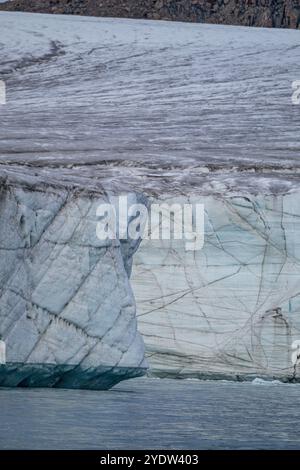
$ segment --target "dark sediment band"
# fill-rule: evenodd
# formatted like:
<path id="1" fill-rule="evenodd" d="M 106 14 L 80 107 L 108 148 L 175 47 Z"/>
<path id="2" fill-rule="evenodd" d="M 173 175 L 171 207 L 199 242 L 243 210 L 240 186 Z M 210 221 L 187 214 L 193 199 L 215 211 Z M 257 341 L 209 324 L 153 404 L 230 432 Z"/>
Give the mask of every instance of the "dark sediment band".
<path id="1" fill-rule="evenodd" d="M 99 367 L 83 368 L 78 365 L 58 364 L 34 364 L 8 363 L 4 365 L 0 365 L 0 387 L 47 387 L 77 389 L 104 390 L 109 389 L 121 381 L 142 376 L 146 374 L 147 368 L 97 366 Z"/>

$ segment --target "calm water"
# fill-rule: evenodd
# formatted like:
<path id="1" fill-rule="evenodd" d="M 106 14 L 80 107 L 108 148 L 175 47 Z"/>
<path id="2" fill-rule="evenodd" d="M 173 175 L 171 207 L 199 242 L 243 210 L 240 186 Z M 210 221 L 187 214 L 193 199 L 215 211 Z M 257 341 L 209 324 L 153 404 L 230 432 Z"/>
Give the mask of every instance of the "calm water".
<path id="1" fill-rule="evenodd" d="M 300 449 L 300 385 L 289 385 L 213 382 L 162 380 L 141 378 L 121 383 L 111 391 L 104 392 L 45 389 L 0 389 L 0 449 L 7 449 L 151 449 L 159 448 L 168 449 L 267 449 L 271 448 Z"/>

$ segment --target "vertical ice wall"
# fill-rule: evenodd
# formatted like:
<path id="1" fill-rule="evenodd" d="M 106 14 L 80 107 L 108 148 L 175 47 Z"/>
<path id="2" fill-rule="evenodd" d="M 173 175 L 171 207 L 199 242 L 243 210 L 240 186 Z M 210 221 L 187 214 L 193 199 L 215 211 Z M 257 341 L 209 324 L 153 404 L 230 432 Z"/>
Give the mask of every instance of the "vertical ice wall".
<path id="1" fill-rule="evenodd" d="M 127 273 L 135 247 L 123 248 L 118 240 L 98 240 L 96 233 L 96 209 L 104 198 L 93 196 L 84 196 L 64 190 L 56 191 L 50 188 L 45 191 L 2 187 L 0 201 L 0 248 L 1 252 L 0 265 L 0 335 L 7 345 L 6 358 L 8 365 L 21 365 L 20 380 L 24 380 L 21 368 L 27 365 L 34 369 L 34 365 L 52 367 L 59 366 L 68 370 L 75 366 L 74 383 L 78 385 L 86 380 L 79 377 L 88 372 L 91 384 L 99 374 L 99 367 L 123 369 L 124 378 L 145 373 L 144 344 L 137 331 L 135 302 Z M 58 374 L 60 383 L 72 386 L 72 380 L 62 380 L 62 374 Z M 5 370 L 0 370 L 0 383 L 3 375 L 5 381 Z M 25 376 L 31 375 L 26 368 Z"/>
<path id="2" fill-rule="evenodd" d="M 245 378 L 255 375 L 292 379 L 295 372 L 292 360 L 293 342 L 300 339 L 300 196 L 299 191 L 283 195 L 265 195 L 255 196 L 238 194 L 230 196 L 194 196 L 163 198 L 164 202 L 203 202 L 205 207 L 205 240 L 203 249 L 199 251 L 186 251 L 184 240 L 144 241 L 135 256 L 132 283 L 137 303 L 139 328 L 144 337 L 151 370 L 159 375 Z"/>

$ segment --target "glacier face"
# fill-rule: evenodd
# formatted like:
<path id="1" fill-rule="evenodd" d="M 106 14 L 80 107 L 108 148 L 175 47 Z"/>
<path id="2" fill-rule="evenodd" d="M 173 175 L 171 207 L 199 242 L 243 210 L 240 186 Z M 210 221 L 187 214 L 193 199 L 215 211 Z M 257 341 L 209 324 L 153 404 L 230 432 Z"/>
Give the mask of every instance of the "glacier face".
<path id="1" fill-rule="evenodd" d="M 57 191 L 49 189 L 45 192 L 14 187 L 1 189 L 0 212 L 1 222 L 0 233 L 1 267 L 0 334 L 6 345 L 6 360 L 8 365 L 19 364 L 17 375 L 12 378 L 0 372 L 0 384 L 5 385 L 26 380 L 29 384 L 51 384 L 58 386 L 93 386 L 93 381 L 101 388 L 101 374 L 107 375 L 112 368 L 115 381 L 120 377 L 141 375 L 145 372 L 144 347 L 142 339 L 137 331 L 135 302 L 127 275 L 136 246 L 124 248 L 118 240 L 99 240 L 96 234 L 96 209 L 103 199 L 94 196 L 85 197 L 65 191 Z M 76 371 L 71 374 L 76 365 Z"/>
<path id="2" fill-rule="evenodd" d="M 140 330 L 145 339 L 147 352 L 153 373 L 163 376 L 248 378 L 256 375 L 286 379 L 294 379 L 298 372 L 292 361 L 293 343 L 299 339 L 300 317 L 300 243 L 299 238 L 300 192 L 282 195 L 254 196 L 231 195 L 226 197 L 196 196 L 163 198 L 164 203 L 203 203 L 205 210 L 205 239 L 203 249 L 198 251 L 186 251 L 184 240 L 144 241 L 136 254 L 132 278 L 132 284 L 136 299 Z"/>
<path id="3" fill-rule="evenodd" d="M 299 32 L 157 22 L 8 13 L 0 13 L 0 38 L 1 46 L 0 79 L 6 81 L 7 103 L 0 107 L 0 280 L 0 336 L 6 343 L 6 366 L 0 365 L 0 385 L 40 385 L 106 388 L 121 379 L 145 372 L 144 345 L 137 326 L 145 341 L 150 370 L 159 375 L 246 378 L 253 375 L 295 378 L 298 372 L 291 360 L 293 340 L 298 340 L 299 295 L 298 211 L 300 181 L 299 150 L 300 108 L 292 105 L 292 82 L 300 78 L 299 61 L 295 60 L 299 50 Z M 206 209 L 205 244 L 201 251 L 187 252 L 181 241 L 103 243 L 96 238 L 95 213 L 99 201 L 107 201 L 124 193 L 137 202 L 166 201 L 201 201 Z"/>

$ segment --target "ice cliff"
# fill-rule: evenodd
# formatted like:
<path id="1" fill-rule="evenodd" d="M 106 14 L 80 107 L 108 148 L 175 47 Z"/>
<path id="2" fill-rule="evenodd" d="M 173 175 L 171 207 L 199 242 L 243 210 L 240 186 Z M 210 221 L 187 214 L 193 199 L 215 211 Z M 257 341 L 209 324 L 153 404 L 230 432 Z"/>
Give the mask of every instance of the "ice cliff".
<path id="1" fill-rule="evenodd" d="M 289 194 L 245 196 L 238 194 L 225 196 L 187 196 L 184 201 L 201 200 L 205 207 L 205 241 L 203 249 L 198 251 L 186 251 L 183 240 L 163 241 L 144 241 L 136 254 L 132 282 L 133 289 L 136 297 L 140 331 L 144 336 L 153 373 L 163 376 L 210 378 L 248 379 L 252 376 L 275 377 L 287 380 L 297 378 L 298 371 L 292 360 L 293 344 L 299 339 L 300 317 L 300 287 L 299 283 L 300 255 L 299 227 L 300 213 L 300 192 Z M 163 200 L 174 204 L 174 198 Z"/>
<path id="2" fill-rule="evenodd" d="M 119 241 L 100 241 L 96 235 L 96 206 L 101 203 L 101 198 L 92 195 L 84 196 L 62 190 L 56 191 L 50 188 L 45 191 L 18 187 L 7 187 L 3 185 L 1 190 L 0 211 L 1 220 L 0 233 L 1 267 L 0 335 L 6 344 L 6 360 L 9 368 L 17 372 L 8 376 L 0 370 L 0 380 L 4 385 L 75 386 L 94 388 L 104 388 L 125 377 L 140 375 L 145 371 L 144 346 L 136 326 L 135 303 L 128 277 L 131 266 L 131 258 L 136 246 L 123 247 Z"/>
<path id="3" fill-rule="evenodd" d="M 6 346 L 6 365 L 0 366 L 0 384 L 107 388 L 122 379 L 144 373 L 147 359 L 152 373 L 179 377 L 248 378 L 257 375 L 288 380 L 298 379 L 298 372 L 291 359 L 295 342 L 299 339 L 300 292 L 299 247 L 299 144 L 300 106 L 292 104 L 292 82 L 300 79 L 299 55 L 299 32 L 173 23 L 0 13 L 0 39 L 1 47 L 0 80 L 6 81 L 7 103 L 0 107 L 0 251 L 0 335 Z M 124 194 L 136 201 L 181 203 L 198 201 L 205 206 L 205 242 L 202 250 L 187 253 L 183 241 L 100 241 L 96 236 L 96 206 Z"/>

